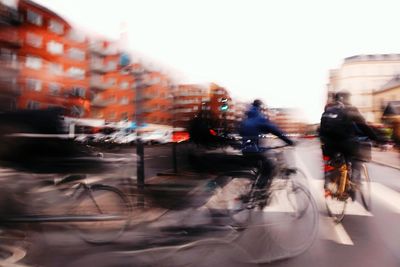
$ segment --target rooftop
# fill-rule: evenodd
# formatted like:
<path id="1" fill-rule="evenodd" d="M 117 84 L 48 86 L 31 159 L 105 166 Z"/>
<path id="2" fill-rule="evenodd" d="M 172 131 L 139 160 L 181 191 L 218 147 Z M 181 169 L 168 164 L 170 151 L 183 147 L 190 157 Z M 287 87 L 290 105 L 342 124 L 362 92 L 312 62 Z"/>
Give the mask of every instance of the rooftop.
<path id="1" fill-rule="evenodd" d="M 345 58 L 343 63 L 363 62 L 372 61 L 400 61 L 400 54 L 371 54 L 369 55 L 357 55 Z"/>

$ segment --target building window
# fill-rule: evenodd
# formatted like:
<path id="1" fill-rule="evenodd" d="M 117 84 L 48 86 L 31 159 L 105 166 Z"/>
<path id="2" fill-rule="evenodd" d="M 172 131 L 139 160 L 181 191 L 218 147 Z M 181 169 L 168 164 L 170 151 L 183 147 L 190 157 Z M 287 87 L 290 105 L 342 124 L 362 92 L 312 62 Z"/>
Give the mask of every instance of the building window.
<path id="1" fill-rule="evenodd" d="M 41 91 L 42 87 L 42 84 L 40 80 L 32 79 L 27 79 L 26 82 L 27 89 L 34 91 L 38 91 L 37 92 Z"/>
<path id="2" fill-rule="evenodd" d="M 80 117 L 84 116 L 85 112 L 83 107 L 74 105 L 73 107 L 72 105 L 71 112 L 71 113 L 73 116 Z"/>
<path id="3" fill-rule="evenodd" d="M 51 41 L 47 43 L 47 51 L 52 54 L 62 54 L 63 52 L 63 45 L 60 43 L 53 41 Z"/>
<path id="4" fill-rule="evenodd" d="M 50 20 L 49 23 L 48 29 L 53 32 L 57 34 L 62 34 L 64 32 L 64 28 L 63 24 L 60 23 L 54 20 Z"/>
<path id="5" fill-rule="evenodd" d="M 27 10 L 27 18 L 28 22 L 29 22 L 36 25 L 41 26 L 43 21 L 43 19 L 41 15 L 37 13 L 30 10 Z"/>
<path id="6" fill-rule="evenodd" d="M 73 88 L 72 91 L 72 95 L 77 97 L 81 97 L 84 98 L 86 94 L 86 90 L 83 88 Z"/>
<path id="7" fill-rule="evenodd" d="M 68 37 L 69 39 L 78 43 L 83 43 L 85 41 L 85 37 L 84 35 L 77 32 L 78 31 L 71 30 L 68 35 Z"/>
<path id="8" fill-rule="evenodd" d="M 29 56 L 27 56 L 26 61 L 26 67 L 33 69 L 39 70 L 42 66 L 42 62 L 41 58 L 37 57 Z"/>
<path id="9" fill-rule="evenodd" d="M 60 94 L 60 84 L 54 83 L 50 83 L 49 86 L 49 92 L 50 94 L 55 96 Z"/>
<path id="10" fill-rule="evenodd" d="M 129 98 L 127 97 L 123 97 L 122 99 L 121 97 L 120 104 L 123 105 L 127 105 L 129 102 Z"/>
<path id="11" fill-rule="evenodd" d="M 112 86 L 116 85 L 116 79 L 114 78 L 110 78 L 108 79 L 108 83 L 111 87 Z"/>
<path id="12" fill-rule="evenodd" d="M 38 48 L 40 48 L 42 45 L 42 40 L 43 40 L 42 36 L 32 33 L 27 33 L 26 37 L 26 41 L 28 45 Z"/>
<path id="13" fill-rule="evenodd" d="M 53 63 L 49 63 L 48 65 L 48 69 L 49 73 L 57 75 L 62 75 L 63 71 L 63 68 L 61 64 Z"/>
<path id="14" fill-rule="evenodd" d="M 40 107 L 40 103 L 36 101 L 29 100 L 27 103 L 27 109 L 33 110 L 41 108 Z"/>
<path id="15" fill-rule="evenodd" d="M 112 71 L 116 70 L 117 64 L 115 61 L 109 61 L 107 64 L 107 69 L 108 71 Z"/>
<path id="16" fill-rule="evenodd" d="M 81 61 L 85 59 L 85 52 L 79 49 L 75 48 L 70 48 L 68 51 L 68 56 L 73 59 Z"/>
<path id="17" fill-rule="evenodd" d="M 67 70 L 67 72 L 68 76 L 72 78 L 79 79 L 84 79 L 85 73 L 86 72 L 82 69 L 76 67 L 72 67 Z"/>
<path id="18" fill-rule="evenodd" d="M 125 81 L 123 82 L 121 82 L 120 85 L 121 89 L 125 89 L 123 90 L 128 89 L 129 85 L 129 83 Z"/>

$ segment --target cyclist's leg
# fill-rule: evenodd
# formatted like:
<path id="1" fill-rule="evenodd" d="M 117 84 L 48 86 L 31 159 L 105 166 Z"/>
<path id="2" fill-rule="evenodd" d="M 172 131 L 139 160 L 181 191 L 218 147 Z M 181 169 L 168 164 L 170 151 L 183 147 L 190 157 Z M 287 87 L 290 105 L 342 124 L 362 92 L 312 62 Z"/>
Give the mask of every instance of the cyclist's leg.
<path id="1" fill-rule="evenodd" d="M 331 169 L 327 167 L 330 163 L 331 159 L 333 159 L 337 153 L 339 153 L 340 152 L 336 149 L 337 147 L 331 142 L 325 141 L 323 145 L 321 146 L 323 158 L 324 158 L 324 166 L 325 164 L 324 173 L 324 189 L 328 190 L 327 189 L 330 182 L 334 181 L 337 175 L 336 171 Z"/>
<path id="2" fill-rule="evenodd" d="M 262 165 L 261 174 L 257 182 L 256 181 L 256 186 L 258 189 L 262 189 L 266 188 L 266 187 L 271 180 L 272 179 L 275 168 L 275 167 L 272 161 L 265 156 L 261 154 L 260 158 Z"/>

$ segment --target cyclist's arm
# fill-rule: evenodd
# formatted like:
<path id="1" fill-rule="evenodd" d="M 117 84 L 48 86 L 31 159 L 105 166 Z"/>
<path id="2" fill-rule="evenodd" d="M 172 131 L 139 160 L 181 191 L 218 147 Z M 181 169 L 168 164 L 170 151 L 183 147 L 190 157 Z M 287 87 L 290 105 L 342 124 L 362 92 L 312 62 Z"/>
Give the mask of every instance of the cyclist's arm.
<path id="1" fill-rule="evenodd" d="M 294 143 L 294 142 L 284 135 L 284 134 L 277 126 L 270 122 L 266 121 L 262 124 L 261 128 L 262 132 L 267 133 L 271 133 L 278 137 L 285 142 L 290 145 L 293 145 Z"/>
<path id="2" fill-rule="evenodd" d="M 381 140 L 377 134 L 368 126 L 364 118 L 361 114 L 358 109 L 354 107 L 354 108 L 351 109 L 349 113 L 351 119 L 356 125 L 359 130 L 366 136 L 370 139 L 375 141 L 380 142 Z"/>

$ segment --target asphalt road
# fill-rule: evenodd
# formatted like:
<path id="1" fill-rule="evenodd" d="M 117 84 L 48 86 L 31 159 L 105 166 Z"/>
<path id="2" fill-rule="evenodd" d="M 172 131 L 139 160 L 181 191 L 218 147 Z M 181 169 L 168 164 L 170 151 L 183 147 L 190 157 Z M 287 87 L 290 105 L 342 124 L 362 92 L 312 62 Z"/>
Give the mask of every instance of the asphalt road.
<path id="1" fill-rule="evenodd" d="M 86 244 L 71 232 L 45 226 L 41 228 L 28 228 L 28 237 L 24 240 L 16 242 L 15 248 L 22 250 L 21 260 L 15 260 L 19 264 L 25 264 L 29 266 L 207 266 L 341 266 L 400 266 L 400 206 L 400 171 L 371 163 L 368 167 L 372 181 L 372 210 L 367 212 L 358 202 L 349 204 L 344 221 L 336 225 L 326 214 L 322 190 L 321 153 L 317 141 L 306 141 L 297 146 L 294 158 L 295 165 L 304 171 L 307 177 L 305 183 L 310 190 L 319 210 L 319 219 L 317 225 L 317 235 L 311 247 L 304 253 L 295 257 L 290 257 L 290 253 L 285 255 L 285 260 L 274 261 L 284 255 L 277 248 L 273 239 L 279 229 L 289 244 L 296 241 L 297 235 L 306 232 L 308 220 L 303 225 L 289 228 L 262 229 L 254 228 L 234 236 L 231 229 L 215 231 L 199 227 L 207 216 L 203 214 L 201 209 L 183 208 L 171 211 L 158 207 L 149 214 L 158 219 L 137 228 L 133 228 L 123 235 L 118 242 L 101 246 L 95 246 Z M 171 147 L 167 146 L 145 147 L 145 172 L 147 181 L 157 173 L 172 171 Z M 186 202 L 204 202 L 204 195 L 200 194 L 206 185 L 207 179 L 200 181 L 193 177 L 182 180 L 181 176 L 163 189 L 178 189 L 182 191 L 185 187 L 175 187 L 180 183 L 188 185 Z M 131 150 L 106 152 L 104 157 L 116 157 L 136 160 L 135 147 Z M 178 160 L 180 169 L 187 169 L 185 158 L 186 148 L 181 146 Z M 121 169 L 120 174 L 134 177 L 135 167 L 133 162 L 129 168 Z M 254 262 L 261 256 L 266 263 Z M 274 214 L 270 212 L 267 216 L 274 218 Z M 184 229 L 178 230 L 184 224 Z"/>

